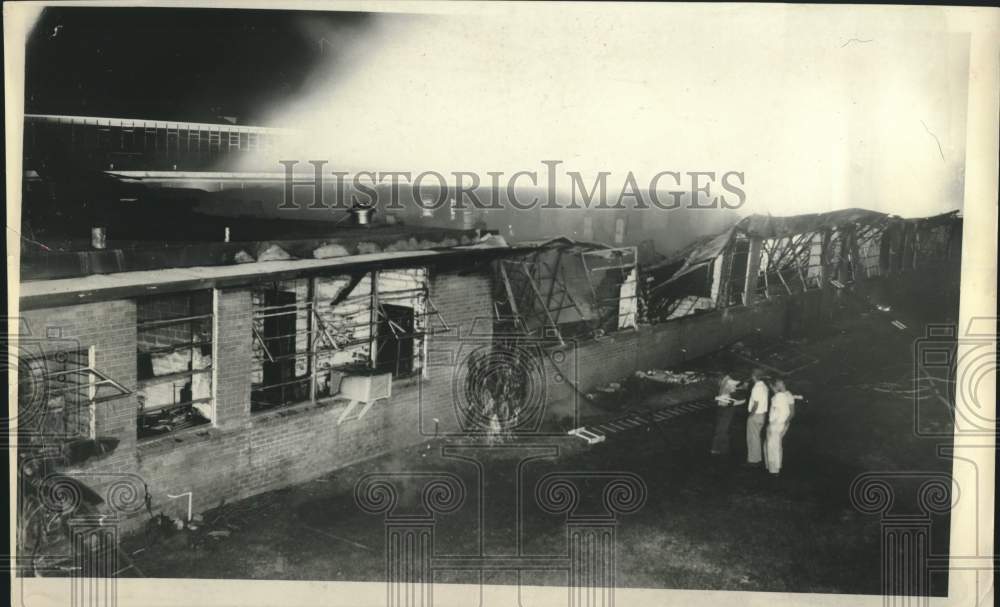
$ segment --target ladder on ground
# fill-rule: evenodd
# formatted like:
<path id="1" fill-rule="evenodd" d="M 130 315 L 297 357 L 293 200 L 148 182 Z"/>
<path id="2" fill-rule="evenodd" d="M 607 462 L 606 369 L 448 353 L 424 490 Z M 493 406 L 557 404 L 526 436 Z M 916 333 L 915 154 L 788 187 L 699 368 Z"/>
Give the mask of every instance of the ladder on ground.
<path id="1" fill-rule="evenodd" d="M 591 444 L 603 442 L 607 436 L 627 432 L 648 426 L 654 423 L 660 423 L 684 415 L 713 408 L 716 404 L 713 399 L 703 401 L 694 401 L 666 407 L 650 412 L 633 412 L 612 420 L 591 426 L 587 426 L 571 430 L 568 434 L 579 437 Z"/>

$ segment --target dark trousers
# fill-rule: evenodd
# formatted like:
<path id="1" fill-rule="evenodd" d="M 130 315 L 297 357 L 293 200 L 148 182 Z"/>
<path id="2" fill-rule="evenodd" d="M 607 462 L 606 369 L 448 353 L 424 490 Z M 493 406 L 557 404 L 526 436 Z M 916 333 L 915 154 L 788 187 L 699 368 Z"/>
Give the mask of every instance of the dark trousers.
<path id="1" fill-rule="evenodd" d="M 728 406 L 723 407 L 717 407 L 715 430 L 711 450 L 712 454 L 728 454 L 730 451 L 730 428 L 734 412 L 734 407 Z"/>

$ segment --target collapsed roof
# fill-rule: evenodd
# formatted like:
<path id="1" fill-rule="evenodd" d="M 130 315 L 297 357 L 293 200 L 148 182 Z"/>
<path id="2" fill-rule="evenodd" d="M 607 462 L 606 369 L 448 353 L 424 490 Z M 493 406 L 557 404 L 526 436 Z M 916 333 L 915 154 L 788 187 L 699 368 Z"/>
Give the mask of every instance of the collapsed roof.
<path id="1" fill-rule="evenodd" d="M 723 252 L 737 234 L 766 239 L 783 238 L 806 233 L 853 226 L 874 226 L 885 227 L 892 223 L 907 223 L 926 228 L 961 219 L 957 210 L 925 218 L 904 219 L 897 216 L 863 209 L 852 208 L 822 213 L 817 213 L 780 217 L 758 214 L 747 216 L 725 231 L 697 242 L 653 267 L 647 268 L 651 270 L 675 264 L 682 259 L 684 263 L 665 282 L 671 282 L 710 263 Z"/>

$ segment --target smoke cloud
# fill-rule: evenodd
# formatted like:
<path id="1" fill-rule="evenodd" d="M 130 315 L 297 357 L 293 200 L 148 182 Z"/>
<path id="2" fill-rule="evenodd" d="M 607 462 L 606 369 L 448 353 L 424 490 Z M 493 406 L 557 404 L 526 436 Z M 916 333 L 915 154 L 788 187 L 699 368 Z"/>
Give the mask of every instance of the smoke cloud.
<path id="1" fill-rule="evenodd" d="M 315 71 L 299 101 L 272 109 L 268 124 L 304 129 L 304 141 L 276 152 L 281 159 L 328 159 L 331 170 L 475 172 L 539 170 L 543 160 L 562 160 L 561 168 L 591 176 L 610 171 L 610 192 L 631 172 L 646 182 L 659 171 L 743 171 L 747 200 L 740 212 L 786 214 L 864 207 L 913 217 L 962 208 L 969 37 L 952 31 L 930 11 L 912 19 L 866 19 L 866 10 L 836 11 L 814 6 L 762 11 L 749 7 L 673 6 L 503 6 L 483 15 L 381 15 L 357 29 L 302 24 L 308 35 L 325 41 L 328 60 Z"/>

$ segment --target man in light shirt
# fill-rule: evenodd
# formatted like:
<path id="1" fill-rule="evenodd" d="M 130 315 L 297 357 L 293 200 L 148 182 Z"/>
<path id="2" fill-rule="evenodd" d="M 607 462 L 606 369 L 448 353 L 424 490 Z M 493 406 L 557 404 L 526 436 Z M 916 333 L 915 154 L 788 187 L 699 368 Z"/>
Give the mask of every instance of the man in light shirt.
<path id="1" fill-rule="evenodd" d="M 783 453 L 782 442 L 791 420 L 794 415 L 795 397 L 787 389 L 783 381 L 779 379 L 773 383 L 774 394 L 771 399 L 765 447 L 766 451 L 766 465 L 769 473 L 775 476 L 779 475 L 782 467 Z"/>
<path id="2" fill-rule="evenodd" d="M 748 412 L 746 432 L 747 450 L 747 466 L 758 467 L 762 462 L 762 433 L 767 420 L 768 406 L 768 387 L 763 378 L 763 372 L 759 369 L 754 369 L 751 374 L 752 388 L 748 403 Z"/>

